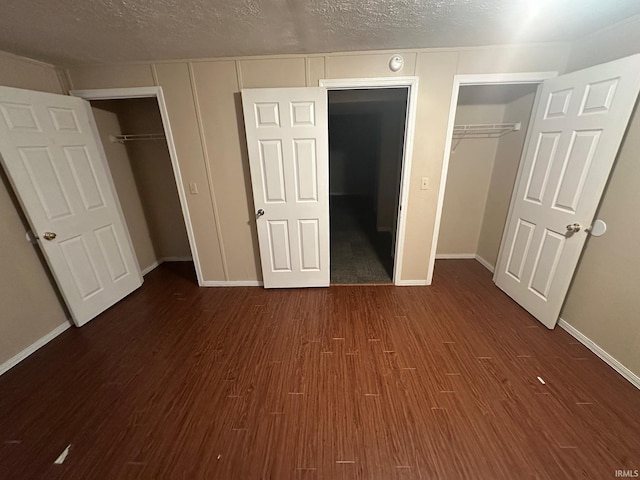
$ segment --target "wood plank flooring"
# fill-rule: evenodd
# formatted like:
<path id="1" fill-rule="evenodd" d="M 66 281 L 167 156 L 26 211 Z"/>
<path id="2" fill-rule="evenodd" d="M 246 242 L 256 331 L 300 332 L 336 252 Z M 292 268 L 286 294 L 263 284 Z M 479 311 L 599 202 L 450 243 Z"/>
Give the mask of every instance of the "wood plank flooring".
<path id="1" fill-rule="evenodd" d="M 165 264 L 146 277 L 145 286 L 83 328 L 70 329 L 0 378 L 0 479 L 594 479 L 615 478 L 615 470 L 640 468 L 640 392 L 562 330 L 548 331 L 491 284 L 490 274 L 473 260 L 438 261 L 433 287 L 362 286 L 270 291 L 259 288 L 197 288 L 193 273 L 180 264 Z M 63 465 L 53 463 L 69 444 L 71 448 Z"/>

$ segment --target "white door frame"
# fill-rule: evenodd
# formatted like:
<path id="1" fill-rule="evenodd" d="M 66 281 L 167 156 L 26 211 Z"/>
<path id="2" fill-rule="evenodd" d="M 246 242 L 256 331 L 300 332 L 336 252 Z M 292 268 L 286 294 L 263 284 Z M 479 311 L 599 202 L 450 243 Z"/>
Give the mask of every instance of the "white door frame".
<path id="1" fill-rule="evenodd" d="M 143 98 L 156 98 L 160 113 L 164 130 L 181 207 L 199 286 L 204 286 L 203 277 L 187 202 L 187 198 L 179 166 L 179 162 L 170 124 L 169 117 L 162 89 L 159 85 L 151 87 L 140 87 L 105 89 L 94 89 L 72 90 L 68 94 L 88 100 L 113 100 Z M 102 144 L 98 142 L 101 149 Z"/>
<path id="2" fill-rule="evenodd" d="M 431 285 L 433 277 L 439 234 L 450 157 L 454 125 L 458 101 L 459 90 L 461 86 L 486 85 L 541 84 L 545 80 L 558 76 L 558 72 L 528 72 L 524 73 L 471 74 L 455 75 L 449 112 L 449 116 L 441 175 L 434 228 L 427 277 L 427 285 Z M 523 149 L 524 154 L 529 138 L 529 130 L 532 126 L 530 121 L 525 138 L 525 143 Z M 531 111 L 535 111 L 538 100 L 538 91 Z"/>
<path id="3" fill-rule="evenodd" d="M 405 131 L 401 172 L 400 192 L 397 216 L 396 241 L 393 275 L 393 284 L 402 286 L 401 275 L 405 235 L 406 217 L 410 179 L 417 105 L 418 85 L 419 80 L 417 76 L 357 78 L 337 79 L 319 79 L 319 86 L 331 90 L 373 89 L 402 87 L 408 88 L 407 109 L 405 123 Z M 403 215 L 402 209 L 403 205 L 406 209 Z"/>

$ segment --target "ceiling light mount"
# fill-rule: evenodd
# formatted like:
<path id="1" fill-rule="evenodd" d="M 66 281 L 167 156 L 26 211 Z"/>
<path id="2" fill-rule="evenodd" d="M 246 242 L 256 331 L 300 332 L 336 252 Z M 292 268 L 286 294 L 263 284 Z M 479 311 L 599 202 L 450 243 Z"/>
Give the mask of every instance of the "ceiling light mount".
<path id="1" fill-rule="evenodd" d="M 390 59 L 388 64 L 389 68 L 392 72 L 398 72 L 403 69 L 404 64 L 404 60 L 402 56 L 400 55 L 393 55 Z"/>

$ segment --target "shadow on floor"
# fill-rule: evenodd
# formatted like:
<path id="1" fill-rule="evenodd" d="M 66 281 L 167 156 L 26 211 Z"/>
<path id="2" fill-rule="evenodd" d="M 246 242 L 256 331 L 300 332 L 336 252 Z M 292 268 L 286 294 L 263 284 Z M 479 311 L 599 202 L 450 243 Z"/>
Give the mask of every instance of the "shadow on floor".
<path id="1" fill-rule="evenodd" d="M 376 232 L 376 217 L 372 207 L 373 200 L 367 197 L 349 196 L 331 196 L 330 205 L 331 282 L 352 284 L 365 283 L 392 283 L 393 267 L 393 258 L 391 252 L 391 234 L 387 232 Z"/>

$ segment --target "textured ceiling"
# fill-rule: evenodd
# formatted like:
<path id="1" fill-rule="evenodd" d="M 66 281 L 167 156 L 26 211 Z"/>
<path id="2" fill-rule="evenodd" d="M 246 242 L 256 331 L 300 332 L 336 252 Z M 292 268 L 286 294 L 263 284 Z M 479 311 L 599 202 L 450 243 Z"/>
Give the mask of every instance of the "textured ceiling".
<path id="1" fill-rule="evenodd" d="M 3 2 L 0 17 L 0 50 L 59 63 L 136 61 L 249 55 L 458 46 L 572 40 L 592 31 L 640 13 L 640 1 L 636 0 L 88 0 L 17 0 Z"/>

